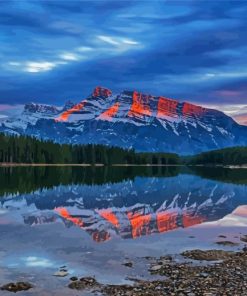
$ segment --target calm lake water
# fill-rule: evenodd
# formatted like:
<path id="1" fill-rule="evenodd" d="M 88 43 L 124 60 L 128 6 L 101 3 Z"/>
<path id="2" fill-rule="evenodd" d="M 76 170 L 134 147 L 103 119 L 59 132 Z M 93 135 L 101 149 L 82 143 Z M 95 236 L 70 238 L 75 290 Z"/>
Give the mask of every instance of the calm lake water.
<path id="1" fill-rule="evenodd" d="M 100 283 L 128 283 L 127 277 L 144 278 L 153 278 L 144 270 L 145 260 L 140 259 L 146 256 L 157 256 L 169 254 L 177 254 L 177 260 L 181 260 L 179 253 L 186 249 L 214 249 L 220 247 L 214 243 L 222 239 L 218 235 L 225 235 L 228 240 L 239 242 L 239 236 L 247 233 L 247 169 L 208 168 L 194 167 L 106 167 L 13 167 L 0 169 L 0 285 L 12 281 L 26 280 L 33 283 L 36 288 L 25 292 L 20 292 L 19 295 L 52 295 L 71 295 L 79 295 L 66 287 L 70 276 L 95 276 Z M 64 278 L 59 278 L 52 275 L 64 265 L 69 272 L 69 276 Z M 134 268 L 129 268 L 122 264 L 129 261 L 134 262 Z M 3 291 L 1 295 L 9 295 Z"/>

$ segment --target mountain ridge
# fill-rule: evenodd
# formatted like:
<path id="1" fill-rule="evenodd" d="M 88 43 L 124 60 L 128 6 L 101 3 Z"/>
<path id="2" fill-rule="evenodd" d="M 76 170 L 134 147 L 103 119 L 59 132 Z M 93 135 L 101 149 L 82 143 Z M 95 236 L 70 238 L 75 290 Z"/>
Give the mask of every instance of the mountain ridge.
<path id="1" fill-rule="evenodd" d="M 39 138 L 52 140 L 59 143 L 85 144 L 89 143 L 119 146 L 125 148 L 133 148 L 138 151 L 163 152 L 175 152 L 181 154 L 190 154 L 239 145 L 247 145 L 247 127 L 239 125 L 230 117 L 218 110 L 195 105 L 188 102 L 183 102 L 162 96 L 154 96 L 134 91 L 125 90 L 120 93 L 114 94 L 110 89 L 97 86 L 91 95 L 75 104 L 69 101 L 62 107 L 30 103 L 26 105 L 20 118 L 15 118 L 6 120 L 0 124 L 0 131 L 10 133 L 31 135 Z"/>
<path id="2" fill-rule="evenodd" d="M 116 101 L 117 102 L 104 111 L 106 112 L 111 108 L 118 103 L 118 109 L 121 102 L 121 98 L 127 98 L 131 97 L 132 101 L 128 102 L 129 104 L 129 110 L 127 114 L 129 117 L 136 116 L 155 116 L 161 118 L 168 116 L 175 117 L 181 115 L 187 116 L 190 115 L 202 115 L 204 112 L 211 111 L 222 113 L 224 113 L 215 109 L 207 108 L 201 106 L 196 104 L 193 104 L 187 101 L 179 101 L 179 100 L 162 96 L 154 96 L 150 94 L 139 92 L 135 90 L 123 90 L 120 94 L 116 94 Z M 109 89 L 104 87 L 97 86 L 89 97 L 77 104 L 71 107 L 76 109 L 75 112 L 80 111 L 75 108 L 77 105 L 88 102 L 88 98 L 93 98 L 96 99 L 102 98 L 106 99 L 112 96 L 113 92 Z M 116 115 L 117 111 L 113 114 Z M 156 106 L 153 104 L 156 103 Z M 83 109 L 83 106 L 80 107 Z"/>

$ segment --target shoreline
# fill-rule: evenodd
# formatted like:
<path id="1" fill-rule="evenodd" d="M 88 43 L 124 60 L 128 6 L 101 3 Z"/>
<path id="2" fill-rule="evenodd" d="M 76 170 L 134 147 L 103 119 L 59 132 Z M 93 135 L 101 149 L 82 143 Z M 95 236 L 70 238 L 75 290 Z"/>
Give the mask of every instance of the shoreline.
<path id="1" fill-rule="evenodd" d="M 36 167 L 43 167 L 47 166 L 52 167 L 103 167 L 103 166 L 107 167 L 111 166 L 114 167 L 185 167 L 186 165 L 171 165 L 147 164 L 108 164 L 110 165 L 98 163 L 96 164 L 72 164 L 74 163 L 68 164 L 62 164 L 56 163 L 58 164 L 40 163 L 0 163 L 0 167 L 29 167 L 27 166 Z"/>
<path id="2" fill-rule="evenodd" d="M 196 249 L 190 249 L 179 254 L 173 255 L 164 255 L 160 257 L 139 257 L 145 264 L 147 270 L 151 276 L 156 276 L 152 279 L 148 279 L 136 274 L 130 277 L 124 278 L 130 283 L 120 284 L 101 283 L 93 276 L 82 276 L 75 274 L 69 277 L 69 273 L 65 266 L 60 268 L 62 269 L 52 276 L 64 278 L 59 295 L 76 295 L 73 293 L 86 293 L 86 295 L 96 294 L 113 296 L 126 295 L 133 296 L 154 295 L 167 296 L 165 295 L 197 296 L 211 296 L 216 295 L 223 296 L 232 294 L 238 296 L 246 295 L 247 257 L 247 247 L 246 246 L 238 250 L 210 249 L 206 250 Z M 22 282 L 11 282 L 3 284 L 0 288 L 3 292 L 14 292 L 31 290 L 29 291 L 35 293 L 35 289 L 39 288 L 36 282 L 30 281 L 24 281 Z M 135 268 L 135 263 L 130 260 L 122 263 L 126 268 L 130 269 Z M 243 242 L 247 242 L 247 237 L 245 234 Z M 184 258 L 178 261 L 177 256 Z M 227 244 L 234 243 L 226 241 Z"/>
<path id="3" fill-rule="evenodd" d="M 247 164 L 239 165 L 199 165 L 201 164 L 196 165 L 176 164 L 123 164 L 108 164 L 110 165 L 99 163 L 94 164 L 86 163 L 79 164 L 73 163 L 53 163 L 55 164 L 49 163 L 0 163 L 0 167 L 53 167 L 101 167 L 105 166 L 120 167 L 194 167 L 213 168 L 217 168 L 238 169 L 247 169 Z"/>
<path id="4" fill-rule="evenodd" d="M 93 166 L 100 167 L 104 166 L 104 164 L 93 164 L 95 165 L 89 164 L 62 164 L 56 163 L 58 164 L 40 163 L 0 163 L 0 167 L 30 167 L 47 167 L 45 166 L 54 167 L 73 167 L 71 166 L 80 167 L 89 167 Z"/>
<path id="5" fill-rule="evenodd" d="M 245 247 L 239 251 L 228 251 L 216 249 L 208 250 L 201 250 L 195 249 L 186 251 L 180 254 L 184 258 L 182 262 L 177 262 L 174 257 L 167 255 L 158 258 L 146 257 L 148 269 L 151 275 L 163 277 L 155 280 L 149 280 L 133 278 L 128 279 L 133 281 L 133 285 L 101 285 L 95 281 L 95 289 L 104 295 L 113 295 L 111 296 L 126 295 L 140 296 L 145 295 L 156 295 L 207 296 L 219 295 L 246 295 L 246 286 L 247 248 Z M 67 286 L 71 289 L 84 290 L 83 280 L 86 280 L 82 278 L 78 281 L 72 282 Z"/>

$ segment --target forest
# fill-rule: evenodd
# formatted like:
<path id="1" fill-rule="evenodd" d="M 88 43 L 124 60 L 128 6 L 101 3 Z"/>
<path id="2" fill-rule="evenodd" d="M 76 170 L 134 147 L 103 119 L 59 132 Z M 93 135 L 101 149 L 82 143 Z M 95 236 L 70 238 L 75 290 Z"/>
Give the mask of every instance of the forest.
<path id="1" fill-rule="evenodd" d="M 44 141 L 28 136 L 7 135 L 0 132 L 0 163 L 16 163 L 39 164 L 101 164 L 105 165 L 122 164 L 136 164 L 165 165 L 240 165 L 247 164 L 247 147 L 234 147 L 205 152 L 192 156 L 182 156 L 172 153 L 145 152 L 137 152 L 133 149 L 125 149 L 118 147 L 92 144 L 82 145 L 59 144 L 51 141 Z"/>
<path id="2" fill-rule="evenodd" d="M 234 147 L 216 150 L 202 153 L 184 159 L 183 162 L 187 164 L 194 165 L 243 165 L 247 165 L 247 147 L 242 146 L 244 147 Z"/>
<path id="3" fill-rule="evenodd" d="M 42 141 L 33 137 L 25 136 L 8 135 L 1 133 L 0 136 L 0 163 L 8 163 L 53 164 L 102 164 L 106 165 L 119 164 L 164 164 L 171 165 L 179 164 L 180 160 L 179 156 L 177 154 L 169 153 L 138 153 L 131 149 L 125 149 L 113 146 L 111 147 L 103 145 L 96 145 L 92 144 L 84 145 L 74 145 L 60 144 L 49 141 Z"/>

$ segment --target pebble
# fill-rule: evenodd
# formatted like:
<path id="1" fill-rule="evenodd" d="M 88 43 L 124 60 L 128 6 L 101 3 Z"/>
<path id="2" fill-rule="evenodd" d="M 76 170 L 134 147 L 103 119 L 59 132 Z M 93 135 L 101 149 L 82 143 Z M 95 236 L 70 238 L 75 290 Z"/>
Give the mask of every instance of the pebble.
<path id="1" fill-rule="evenodd" d="M 33 287 L 30 283 L 26 282 L 20 282 L 12 283 L 13 282 L 6 284 L 1 287 L 0 290 L 3 290 L 16 293 L 16 292 L 21 291 L 26 291 L 32 288 Z"/>
<path id="2" fill-rule="evenodd" d="M 64 270 L 60 270 L 60 271 L 54 273 L 54 276 L 59 277 L 64 277 L 68 275 L 68 272 Z"/>

